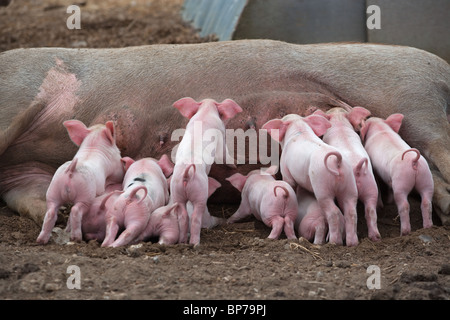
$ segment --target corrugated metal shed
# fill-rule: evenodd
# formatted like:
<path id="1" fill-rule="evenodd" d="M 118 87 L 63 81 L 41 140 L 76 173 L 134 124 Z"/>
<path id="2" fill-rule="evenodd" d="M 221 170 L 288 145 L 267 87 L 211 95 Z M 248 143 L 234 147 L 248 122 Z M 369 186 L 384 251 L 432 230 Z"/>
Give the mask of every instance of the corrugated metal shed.
<path id="1" fill-rule="evenodd" d="M 312 43 L 346 41 L 368 42 L 407 45 L 423 49 L 436 54 L 450 62 L 450 0 L 292 0 L 184 0 L 183 19 L 192 23 L 200 32 L 201 36 L 215 34 L 220 40 L 247 39 L 263 38 L 281 40 L 294 43 Z M 381 29 L 368 29 L 366 23 L 371 14 L 366 12 L 369 5 L 377 5 L 380 9 Z"/>

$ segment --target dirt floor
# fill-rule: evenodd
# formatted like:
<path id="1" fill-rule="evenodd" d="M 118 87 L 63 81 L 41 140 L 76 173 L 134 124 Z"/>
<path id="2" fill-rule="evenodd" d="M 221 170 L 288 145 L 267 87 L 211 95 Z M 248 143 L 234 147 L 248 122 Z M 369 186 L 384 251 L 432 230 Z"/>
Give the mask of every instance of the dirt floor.
<path id="1" fill-rule="evenodd" d="M 117 249 L 101 248 L 97 242 L 81 243 L 57 243 L 61 238 L 54 234 L 49 244 L 44 246 L 34 244 L 40 229 L 33 221 L 20 217 L 1 203 L 0 216 L 0 299 L 158 299 L 169 300 L 225 299 L 283 300 L 312 299 L 417 299 L 448 300 L 450 296 L 450 228 L 441 226 L 436 215 L 432 217 L 436 225 L 430 229 L 422 229 L 419 198 L 410 196 L 412 233 L 407 236 L 399 237 L 400 228 L 395 206 L 389 205 L 379 211 L 379 227 L 383 240 L 377 243 L 369 242 L 361 206 L 358 226 L 359 246 L 350 248 L 332 245 L 315 246 L 306 241 L 268 240 L 269 229 L 255 219 L 202 231 L 201 244 L 197 249 L 187 245 L 162 246 L 151 242 Z M 59 46 L 68 47 L 115 47 L 159 43 L 187 43 L 210 41 L 215 39 L 202 39 L 180 19 L 182 0 L 124 1 L 63 1 L 14 0 L 9 7 L 0 7 L 0 51 L 21 47 Z M 81 7 L 81 30 L 67 30 L 67 7 L 72 3 Z M 236 206 L 209 205 L 212 215 L 227 218 L 236 210 Z M 79 290 L 75 280 L 79 274 Z M 79 268 L 72 272 L 71 265 Z M 63 223 L 57 227 L 65 228 Z"/>

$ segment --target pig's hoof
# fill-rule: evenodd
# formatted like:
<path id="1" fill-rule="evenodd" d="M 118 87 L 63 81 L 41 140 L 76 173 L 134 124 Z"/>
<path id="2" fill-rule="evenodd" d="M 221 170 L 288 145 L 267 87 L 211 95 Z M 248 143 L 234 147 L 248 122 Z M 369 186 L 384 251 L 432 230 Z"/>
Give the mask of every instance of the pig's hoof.
<path id="1" fill-rule="evenodd" d="M 404 228 L 401 230 L 401 234 L 399 235 L 404 236 L 405 236 L 409 234 L 410 234 L 411 230 L 410 228 Z"/>
<path id="2" fill-rule="evenodd" d="M 376 234 L 369 235 L 369 239 L 374 242 L 377 242 L 381 240 L 381 235 L 378 233 L 374 233 Z"/>
<path id="3" fill-rule="evenodd" d="M 356 238 L 349 240 L 347 237 L 346 242 L 346 246 L 350 247 L 355 246 L 357 246 L 359 243 L 358 238 L 357 240 L 357 236 Z"/>
<path id="4" fill-rule="evenodd" d="M 82 236 L 80 235 L 72 235 L 70 238 L 71 241 L 74 242 L 82 242 Z"/>
<path id="5" fill-rule="evenodd" d="M 43 245 L 47 243 L 48 243 L 50 237 L 51 236 L 41 232 L 36 241 L 39 244 Z"/>

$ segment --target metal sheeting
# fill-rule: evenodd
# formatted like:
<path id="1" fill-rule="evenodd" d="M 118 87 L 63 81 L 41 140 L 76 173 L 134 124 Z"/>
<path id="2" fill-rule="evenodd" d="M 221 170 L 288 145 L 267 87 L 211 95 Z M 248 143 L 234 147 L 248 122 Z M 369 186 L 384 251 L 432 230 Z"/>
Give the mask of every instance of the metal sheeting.
<path id="1" fill-rule="evenodd" d="M 200 29 L 200 36 L 204 37 L 208 35 L 215 34 L 220 41 L 232 40 L 235 29 L 242 12 L 247 3 L 247 0 L 185 0 L 182 17 L 186 21 L 192 22 L 193 26 L 197 29 Z"/>

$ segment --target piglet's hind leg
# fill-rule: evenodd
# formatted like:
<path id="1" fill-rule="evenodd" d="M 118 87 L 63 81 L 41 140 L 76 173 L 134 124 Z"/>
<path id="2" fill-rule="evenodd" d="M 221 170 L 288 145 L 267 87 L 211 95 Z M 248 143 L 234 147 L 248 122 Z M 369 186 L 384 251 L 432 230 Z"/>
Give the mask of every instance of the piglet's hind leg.
<path id="1" fill-rule="evenodd" d="M 57 215 L 59 208 L 59 204 L 53 202 L 49 202 L 47 212 L 46 212 L 44 220 L 41 231 L 36 241 L 41 244 L 45 244 L 49 241 L 51 234 L 51 232 L 55 224 L 57 219 Z"/>
<path id="2" fill-rule="evenodd" d="M 84 214 L 87 214 L 89 207 L 82 203 L 77 203 L 72 207 L 70 215 L 71 240 L 74 241 L 82 241 L 82 227 L 81 229 L 82 219 Z"/>

